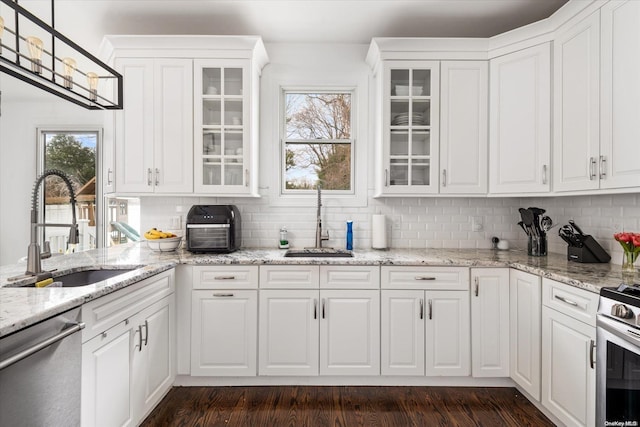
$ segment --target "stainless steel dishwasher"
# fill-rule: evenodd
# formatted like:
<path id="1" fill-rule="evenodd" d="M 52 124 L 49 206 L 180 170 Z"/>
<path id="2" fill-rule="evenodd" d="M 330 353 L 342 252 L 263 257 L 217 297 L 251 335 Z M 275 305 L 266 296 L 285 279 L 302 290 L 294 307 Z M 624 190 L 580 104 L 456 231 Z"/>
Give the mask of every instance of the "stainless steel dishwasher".
<path id="1" fill-rule="evenodd" d="M 57 427 L 80 426 L 81 368 L 81 336 L 79 332 L 85 325 L 79 321 L 80 309 L 76 308 L 0 339 L 0 426 Z"/>

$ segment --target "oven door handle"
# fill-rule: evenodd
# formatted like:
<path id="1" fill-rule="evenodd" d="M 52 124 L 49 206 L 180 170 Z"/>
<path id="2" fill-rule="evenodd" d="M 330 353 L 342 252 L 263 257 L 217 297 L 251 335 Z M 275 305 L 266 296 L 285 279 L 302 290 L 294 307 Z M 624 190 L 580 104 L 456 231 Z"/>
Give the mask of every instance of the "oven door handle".
<path id="1" fill-rule="evenodd" d="M 40 342 L 19 353 L 0 361 L 0 370 L 4 369 L 24 359 L 49 346 L 81 330 L 86 326 L 83 322 L 73 324 L 59 333 Z"/>

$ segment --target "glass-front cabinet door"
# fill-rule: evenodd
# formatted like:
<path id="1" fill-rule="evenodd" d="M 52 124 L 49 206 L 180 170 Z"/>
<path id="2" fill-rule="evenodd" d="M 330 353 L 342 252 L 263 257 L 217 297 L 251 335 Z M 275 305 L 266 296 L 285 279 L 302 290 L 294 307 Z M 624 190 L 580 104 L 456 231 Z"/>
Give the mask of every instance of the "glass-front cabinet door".
<path id="1" fill-rule="evenodd" d="M 200 193 L 239 194 L 248 193 L 249 156 L 247 152 L 249 147 L 250 117 L 249 106 L 250 92 L 248 60 L 195 60 L 194 65 L 194 89 L 195 151 L 194 166 L 195 192 Z"/>
<path id="2" fill-rule="evenodd" d="M 439 63 L 435 61 L 404 62 L 386 62 L 384 71 L 383 98 L 384 142 L 383 147 L 384 169 L 384 183 L 383 192 L 389 194 L 438 193 L 438 149 Z"/>

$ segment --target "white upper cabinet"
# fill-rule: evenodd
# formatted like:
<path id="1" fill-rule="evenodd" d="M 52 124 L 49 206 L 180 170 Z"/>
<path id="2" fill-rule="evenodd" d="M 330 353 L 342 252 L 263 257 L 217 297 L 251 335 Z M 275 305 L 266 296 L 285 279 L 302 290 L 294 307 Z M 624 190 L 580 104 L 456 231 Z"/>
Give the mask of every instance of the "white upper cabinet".
<path id="1" fill-rule="evenodd" d="M 187 59 L 117 58 L 115 62 L 116 69 L 123 74 L 124 109 L 116 113 L 115 122 L 115 172 L 116 188 L 119 193 L 191 193 L 193 188 L 192 179 L 192 61 Z"/>
<path id="2" fill-rule="evenodd" d="M 257 196 L 259 79 L 261 71 L 268 59 L 262 40 L 254 36 L 107 36 L 103 45 L 104 56 L 123 74 L 124 109 L 115 113 L 114 131 L 106 130 L 105 135 L 115 135 L 115 162 L 110 162 L 108 152 L 105 157 L 103 177 L 106 191 L 127 194 L 143 194 L 147 193 Z M 115 186 L 108 181 L 111 176 L 115 177 Z"/>
<path id="3" fill-rule="evenodd" d="M 413 62 L 401 61 L 389 61 L 384 64 L 382 75 L 383 111 L 383 148 L 384 182 L 380 193 L 393 194 L 421 194 L 438 192 L 438 162 L 439 140 L 438 136 L 439 108 L 439 61 L 417 61 Z"/>
<path id="4" fill-rule="evenodd" d="M 599 89 L 600 81 L 600 25 L 599 12 L 597 11 L 589 17 L 561 31 L 554 41 L 554 191 L 563 191 L 595 189 L 599 187 L 598 164 L 600 149 L 599 115 L 600 99 Z"/>
<path id="5" fill-rule="evenodd" d="M 490 61 L 490 193 L 497 194 L 546 193 L 550 190 L 550 141 L 551 87 L 550 46 L 548 42 L 495 58 Z"/>
<path id="6" fill-rule="evenodd" d="M 601 157 L 599 162 L 600 188 L 619 188 L 640 187 L 640 124 L 640 2 L 633 0 L 626 1 L 612 1 L 604 5 L 601 10 L 601 130 Z"/>
<path id="7" fill-rule="evenodd" d="M 442 61 L 441 66 L 440 148 L 440 194 L 487 194 L 488 122 L 488 61 Z"/>

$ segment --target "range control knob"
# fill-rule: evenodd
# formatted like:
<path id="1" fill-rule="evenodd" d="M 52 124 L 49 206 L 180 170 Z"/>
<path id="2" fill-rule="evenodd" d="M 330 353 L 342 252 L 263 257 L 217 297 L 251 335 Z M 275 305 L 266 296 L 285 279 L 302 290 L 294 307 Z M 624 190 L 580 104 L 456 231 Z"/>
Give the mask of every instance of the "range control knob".
<path id="1" fill-rule="evenodd" d="M 616 317 L 624 319 L 630 319 L 634 317 L 634 314 L 632 310 L 631 310 L 623 304 L 614 304 L 611 309 L 611 314 Z"/>

